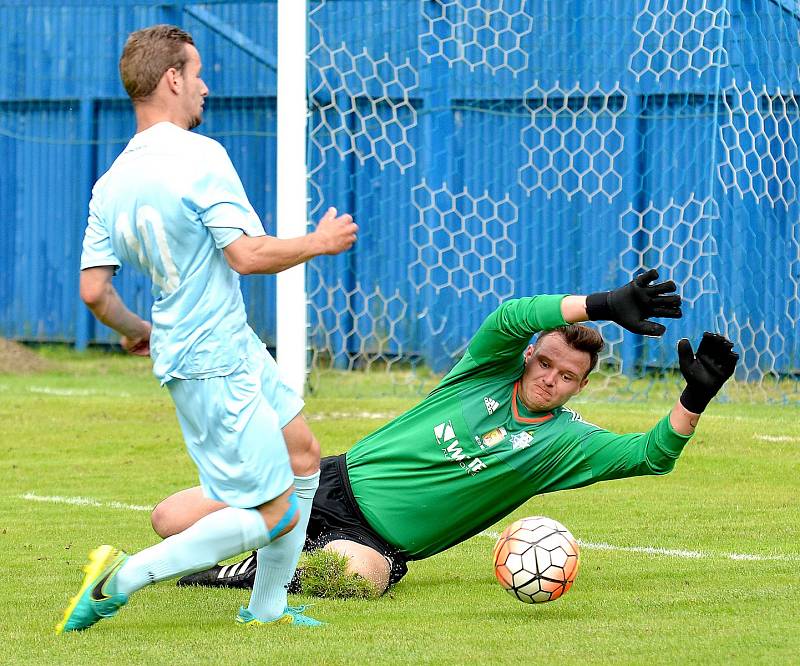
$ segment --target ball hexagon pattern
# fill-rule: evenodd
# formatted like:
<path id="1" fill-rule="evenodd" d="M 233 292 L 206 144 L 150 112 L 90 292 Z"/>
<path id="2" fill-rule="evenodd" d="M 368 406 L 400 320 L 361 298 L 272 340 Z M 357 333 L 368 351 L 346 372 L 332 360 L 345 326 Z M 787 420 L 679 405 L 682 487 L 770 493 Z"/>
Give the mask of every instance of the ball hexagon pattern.
<path id="1" fill-rule="evenodd" d="M 541 516 L 524 518 L 514 522 L 505 529 L 494 546 L 493 553 L 495 576 L 502 587 L 514 597 L 526 603 L 541 603 L 556 600 L 570 589 L 578 572 L 580 556 L 577 542 L 571 533 L 560 522 Z"/>

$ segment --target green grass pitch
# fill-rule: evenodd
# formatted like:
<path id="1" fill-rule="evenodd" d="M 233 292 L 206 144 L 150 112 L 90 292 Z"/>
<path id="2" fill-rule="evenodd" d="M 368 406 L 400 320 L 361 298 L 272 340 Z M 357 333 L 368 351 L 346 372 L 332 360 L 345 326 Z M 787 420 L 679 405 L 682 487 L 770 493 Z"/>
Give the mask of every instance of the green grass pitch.
<path id="1" fill-rule="evenodd" d="M 674 472 L 666 477 L 630 479 L 532 499 L 494 529 L 524 515 L 547 515 L 564 523 L 583 544 L 581 568 L 573 590 L 557 602 L 531 607 L 514 600 L 495 583 L 491 565 L 492 536 L 479 536 L 441 555 L 411 565 L 409 576 L 388 595 L 374 601 L 292 599 L 293 603 L 315 602 L 312 615 L 330 623 L 323 630 L 245 629 L 233 624 L 234 613 L 248 595 L 241 591 L 180 589 L 168 582 L 140 591 L 117 617 L 85 633 L 57 636 L 52 632 L 69 597 L 77 591 L 87 551 L 106 541 L 134 552 L 155 542 L 146 509 L 168 494 L 195 483 L 194 469 L 184 449 L 170 399 L 151 376 L 147 360 L 96 354 L 85 357 L 50 351 L 59 369 L 45 374 L 0 375 L 0 467 L 4 486 L 0 492 L 0 626 L 0 663 L 71 664 L 186 664 L 543 663 L 796 663 L 800 654 L 800 421 L 797 406 L 713 404 Z M 326 454 L 338 453 L 412 403 L 409 398 L 310 397 L 306 412 Z M 670 408 L 668 403 L 591 402 L 591 387 L 576 407 L 588 419 L 621 432 L 646 429 Z M 94 502 L 68 504 L 81 496 Z"/>

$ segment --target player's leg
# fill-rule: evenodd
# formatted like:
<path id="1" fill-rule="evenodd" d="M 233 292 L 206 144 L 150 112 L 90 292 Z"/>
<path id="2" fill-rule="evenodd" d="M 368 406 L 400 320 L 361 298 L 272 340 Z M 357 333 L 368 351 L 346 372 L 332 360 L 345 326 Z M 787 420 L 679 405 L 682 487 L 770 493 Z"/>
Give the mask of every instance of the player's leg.
<path id="1" fill-rule="evenodd" d="M 151 521 L 154 531 L 163 539 L 183 531 L 205 516 L 226 507 L 224 503 L 207 498 L 203 493 L 202 487 L 198 486 L 177 492 L 158 503 L 151 514 Z M 223 587 L 252 590 L 257 561 L 255 550 L 243 559 L 226 565 L 218 564 L 207 569 L 186 575 L 178 580 L 177 586 L 200 586 Z"/>
<path id="2" fill-rule="evenodd" d="M 177 492 L 161 501 L 156 506 L 151 514 L 151 523 L 155 532 L 163 539 L 183 531 L 203 517 L 228 506 L 221 502 L 207 498 L 203 493 L 202 488 L 198 486 Z M 252 589 L 256 565 L 256 550 L 252 552 L 242 560 L 225 565 L 217 564 L 211 568 L 185 575 L 176 582 L 178 586 L 188 586 L 200 585 L 246 589 Z"/>
<path id="3" fill-rule="evenodd" d="M 255 378 L 246 366 L 230 376 L 203 380 L 173 380 L 167 384 L 175 403 L 189 452 L 197 464 L 206 494 L 230 505 L 201 518 L 188 529 L 130 557 L 109 547 L 94 552 L 82 587 L 57 628 L 58 632 L 85 629 L 104 617 L 111 617 L 128 599 L 129 595 L 148 584 L 207 568 L 219 561 L 248 550 L 261 548 L 294 527 L 297 521 L 297 503 L 292 485 L 293 476 L 275 412 L 264 402 L 259 383 L 260 366 Z"/>
<path id="4" fill-rule="evenodd" d="M 262 378 L 262 393 L 267 401 L 275 410 L 279 420 L 294 476 L 294 482 L 299 513 L 296 527 L 278 542 L 273 543 L 257 551 L 257 565 L 253 582 L 253 590 L 247 611 L 257 620 L 271 619 L 285 605 L 287 590 L 295 573 L 297 564 L 305 542 L 307 526 L 315 493 L 319 483 L 320 446 L 300 414 L 303 404 L 302 400 L 279 380 L 274 361 L 268 356 Z M 298 617 L 302 624 L 306 624 L 305 618 Z"/>
<path id="5" fill-rule="evenodd" d="M 213 564 L 244 551 L 263 547 L 295 526 L 297 519 L 297 508 L 293 487 L 257 510 L 225 507 L 202 518 L 189 528 L 151 547 L 130 556 L 110 546 L 101 546 L 90 554 L 90 562 L 84 569 L 86 575 L 78 593 L 71 601 L 56 629 L 57 633 L 87 629 L 101 619 L 111 617 L 127 602 L 131 594 L 147 585 L 195 571 L 206 569 Z"/>
<path id="6" fill-rule="evenodd" d="M 307 522 L 314 494 L 318 485 L 320 457 L 320 445 L 307 425 L 302 415 L 298 414 L 282 429 L 295 478 L 295 482 L 301 513 L 301 520 Z M 176 492 L 158 503 L 151 514 L 151 523 L 155 532 L 164 539 L 186 529 L 201 518 L 226 506 L 224 503 L 210 499 L 204 495 L 201 487 L 198 486 Z"/>
<path id="7" fill-rule="evenodd" d="M 347 573 L 359 575 L 370 583 L 374 588 L 377 595 L 383 595 L 388 588 L 390 583 L 391 565 L 385 556 L 373 548 L 357 542 L 343 539 L 336 539 L 326 544 L 323 549 L 345 556 L 348 560 Z"/>
<path id="8" fill-rule="evenodd" d="M 298 413 L 281 429 L 285 440 L 292 468 L 296 477 L 313 476 L 319 472 L 320 464 L 320 445 L 307 424 L 302 414 Z"/>
<path id="9" fill-rule="evenodd" d="M 300 512 L 298 525 L 302 533 L 302 540 L 299 533 L 296 545 L 299 554 L 305 542 L 305 535 L 312 508 L 314 497 L 319 486 L 320 474 L 320 446 L 301 414 L 297 413 L 289 422 L 284 425 L 282 429 L 292 467 Z"/>
<path id="10" fill-rule="evenodd" d="M 205 516 L 186 529 L 143 551 L 129 557 L 127 562 L 117 576 L 117 589 L 128 595 L 148 584 L 207 568 L 217 562 L 245 551 L 264 546 L 291 531 L 297 521 L 297 509 L 292 486 L 275 498 L 254 509 L 243 509 L 227 506 Z"/>
<path id="11" fill-rule="evenodd" d="M 320 446 L 302 416 L 298 413 L 282 429 L 295 478 L 295 484 L 300 512 L 297 539 L 304 538 L 313 500 L 319 481 Z M 226 506 L 226 504 L 206 498 L 200 486 L 177 492 L 161 501 L 154 509 L 151 515 L 151 522 L 156 533 L 165 538 L 181 532 L 203 517 Z M 185 576 L 178 581 L 178 585 L 201 585 L 240 588 L 253 588 L 257 561 L 255 552 L 240 561 L 226 565 L 216 564 L 211 568 Z"/>
<path id="12" fill-rule="evenodd" d="M 293 391 L 280 381 L 274 361 L 268 356 L 262 382 L 262 391 L 268 403 L 273 406 L 277 412 L 294 476 L 294 481 L 300 506 L 300 525 L 305 533 L 314 497 L 319 484 L 320 472 L 320 445 L 307 424 L 301 412 L 304 404 L 301 398 Z"/>
<path id="13" fill-rule="evenodd" d="M 151 514 L 151 523 L 155 532 L 163 539 L 183 531 L 205 516 L 227 506 L 225 503 L 207 498 L 204 494 L 200 485 L 192 488 L 179 491 L 159 502 Z"/>
<path id="14" fill-rule="evenodd" d="M 323 549 L 347 557 L 348 561 L 347 573 L 361 576 L 372 585 L 377 596 L 384 594 L 389 587 L 391 575 L 391 565 L 388 559 L 378 551 L 366 545 L 345 539 L 336 539 L 325 545 Z M 243 559 L 226 565 L 218 565 L 207 570 L 186 576 L 179 581 L 179 585 L 235 588 L 236 589 L 249 589 L 253 586 L 256 569 L 255 552 Z M 298 569 L 290 584 L 289 591 L 302 592 L 302 569 Z"/>
<path id="15" fill-rule="evenodd" d="M 389 585 L 398 582 L 407 571 L 404 558 L 375 534 L 354 508 L 343 485 L 345 481 L 341 471 L 343 461 L 336 457 L 328 457 L 321 460 L 321 473 L 319 490 L 316 494 L 307 531 L 306 548 L 311 551 L 318 548 L 326 548 L 349 558 L 349 572 L 360 574 L 374 586 L 377 593 L 384 593 Z M 255 571 L 251 556 L 241 561 L 187 576 L 178 582 L 182 585 L 198 585 L 214 587 L 252 587 Z M 292 578 L 293 591 L 298 589 L 297 583 L 303 578 Z M 309 559 L 309 571 L 314 570 L 313 551 Z"/>

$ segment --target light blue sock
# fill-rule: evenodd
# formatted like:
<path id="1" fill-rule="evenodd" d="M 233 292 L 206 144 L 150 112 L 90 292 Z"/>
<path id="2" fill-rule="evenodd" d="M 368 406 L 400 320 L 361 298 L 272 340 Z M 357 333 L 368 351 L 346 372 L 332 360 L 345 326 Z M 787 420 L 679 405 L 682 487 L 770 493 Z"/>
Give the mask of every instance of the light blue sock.
<path id="1" fill-rule="evenodd" d="M 296 475 L 294 479 L 295 491 L 298 501 L 300 514 L 298 522 L 298 526 L 302 527 L 302 531 L 306 533 L 314 497 L 319 485 L 320 472 L 318 470 L 315 474 L 303 477 Z"/>
<path id="2" fill-rule="evenodd" d="M 183 532 L 172 536 L 153 546 L 131 556 L 115 576 L 116 592 L 130 594 L 149 584 L 209 568 L 215 565 L 220 561 L 255 548 L 261 548 L 269 543 L 269 536 L 263 518 L 257 510 L 226 507 L 204 517 Z"/>
<path id="3" fill-rule="evenodd" d="M 287 604 L 287 588 L 293 576 L 303 547 L 313 499 L 319 483 L 319 471 L 309 477 L 295 477 L 295 494 L 298 501 L 299 517 L 296 526 L 287 534 L 265 547 L 259 549 L 257 555 L 257 569 L 248 609 L 260 621 L 270 621 L 282 615 Z"/>

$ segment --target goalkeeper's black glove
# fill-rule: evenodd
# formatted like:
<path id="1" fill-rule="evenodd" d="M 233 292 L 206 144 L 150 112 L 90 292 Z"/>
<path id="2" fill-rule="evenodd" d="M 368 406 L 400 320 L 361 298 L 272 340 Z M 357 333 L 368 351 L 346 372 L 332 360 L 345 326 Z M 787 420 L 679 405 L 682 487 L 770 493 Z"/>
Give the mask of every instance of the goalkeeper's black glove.
<path id="1" fill-rule="evenodd" d="M 656 336 L 662 336 L 666 330 L 663 325 L 648 320 L 652 317 L 680 318 L 682 314 L 681 307 L 681 297 L 675 293 L 676 286 L 673 281 L 652 284 L 658 277 L 658 273 L 654 268 L 633 278 L 630 283 L 611 291 L 594 293 L 586 297 L 586 309 L 589 320 L 605 320 L 612 321 L 637 334 Z"/>
<path id="2" fill-rule="evenodd" d="M 678 353 L 680 369 L 686 381 L 687 385 L 680 397 L 681 404 L 690 412 L 698 414 L 702 413 L 710 401 L 717 393 L 725 382 L 734 372 L 739 356 L 733 350 L 733 343 L 723 336 L 715 333 L 705 332 L 695 354 L 688 339 L 681 339 L 678 344 Z"/>

